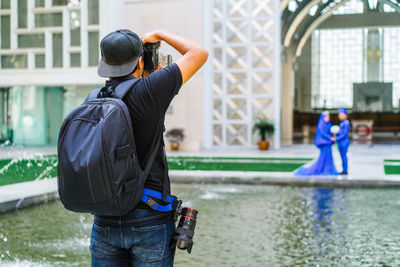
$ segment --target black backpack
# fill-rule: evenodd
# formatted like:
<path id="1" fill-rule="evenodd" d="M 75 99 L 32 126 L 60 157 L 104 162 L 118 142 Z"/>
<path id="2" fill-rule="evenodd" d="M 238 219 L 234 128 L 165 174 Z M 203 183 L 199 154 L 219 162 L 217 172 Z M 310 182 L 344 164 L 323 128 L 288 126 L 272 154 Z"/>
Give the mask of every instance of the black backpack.
<path id="1" fill-rule="evenodd" d="M 65 119 L 61 127 L 58 144 L 58 190 L 61 201 L 66 209 L 76 212 L 88 212 L 100 215 L 119 216 L 126 214 L 140 202 L 143 195 L 144 184 L 162 139 L 160 135 L 155 138 L 152 145 L 154 149 L 148 158 L 145 170 L 141 169 L 137 156 L 131 118 L 126 105 L 122 99 L 136 83 L 140 79 L 131 79 L 121 83 L 115 88 L 101 88 L 93 90 L 84 103 L 72 111 Z"/>

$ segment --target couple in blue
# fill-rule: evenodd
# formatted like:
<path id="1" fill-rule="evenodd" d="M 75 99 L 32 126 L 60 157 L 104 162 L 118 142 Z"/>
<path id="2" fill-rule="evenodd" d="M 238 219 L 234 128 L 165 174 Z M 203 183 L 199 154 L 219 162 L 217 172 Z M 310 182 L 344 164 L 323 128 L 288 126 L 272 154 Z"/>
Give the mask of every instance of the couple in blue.
<path id="1" fill-rule="evenodd" d="M 339 174 L 348 175 L 348 164 L 347 153 L 350 142 L 350 140 L 348 136 L 350 128 L 350 123 L 347 119 L 348 114 L 345 108 L 339 108 L 340 130 L 335 137 L 331 132 L 332 123 L 330 121 L 330 117 L 329 112 L 323 112 L 320 116 L 317 127 L 315 139 L 315 144 L 320 150 L 320 155 L 315 163 L 308 167 L 302 167 L 295 172 L 295 176 L 328 175 L 338 175 L 338 173 L 334 163 L 332 152 L 332 145 L 337 142 L 342 161 L 342 167 L 343 171 Z"/>

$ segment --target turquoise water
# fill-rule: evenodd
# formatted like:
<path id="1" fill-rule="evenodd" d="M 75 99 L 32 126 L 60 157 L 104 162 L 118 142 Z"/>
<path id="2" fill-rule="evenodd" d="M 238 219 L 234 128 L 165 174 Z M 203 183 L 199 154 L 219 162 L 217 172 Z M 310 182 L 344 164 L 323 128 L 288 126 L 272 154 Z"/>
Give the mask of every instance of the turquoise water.
<path id="1" fill-rule="evenodd" d="M 217 185 L 173 185 L 173 192 L 181 197 L 189 205 L 200 210 L 192 254 L 179 250 L 176 256 L 176 266 L 400 266 L 400 195 L 398 190 L 384 189 L 323 189 L 273 186 Z M 15 212 L 0 215 L 0 266 L 87 266 L 91 263 L 88 248 L 92 220 L 91 216 L 67 212 L 58 201 Z"/>

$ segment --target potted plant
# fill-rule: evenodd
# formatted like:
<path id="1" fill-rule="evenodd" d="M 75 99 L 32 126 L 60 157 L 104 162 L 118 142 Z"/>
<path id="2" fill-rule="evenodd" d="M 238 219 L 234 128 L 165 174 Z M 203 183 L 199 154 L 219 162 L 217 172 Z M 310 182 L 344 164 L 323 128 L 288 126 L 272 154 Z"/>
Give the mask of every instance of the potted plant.
<path id="1" fill-rule="evenodd" d="M 274 124 L 270 121 L 265 118 L 261 117 L 256 119 L 254 126 L 254 131 L 258 131 L 259 134 L 261 139 L 258 143 L 259 149 L 262 150 L 268 150 L 270 143 L 267 139 L 269 135 L 273 134 L 274 130 Z"/>
<path id="2" fill-rule="evenodd" d="M 171 150 L 175 151 L 179 150 L 180 143 L 182 142 L 185 136 L 184 134 L 184 130 L 179 128 L 173 128 L 166 133 L 166 137 L 169 142 L 170 142 Z"/>

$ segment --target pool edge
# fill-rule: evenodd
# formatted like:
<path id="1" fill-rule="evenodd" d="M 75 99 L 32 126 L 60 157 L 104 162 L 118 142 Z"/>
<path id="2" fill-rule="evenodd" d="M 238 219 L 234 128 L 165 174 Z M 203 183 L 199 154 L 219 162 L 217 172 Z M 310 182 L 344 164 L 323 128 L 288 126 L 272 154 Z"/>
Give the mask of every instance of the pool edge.
<path id="1" fill-rule="evenodd" d="M 314 187 L 351 188 L 400 188 L 400 180 L 366 179 L 346 179 L 340 176 L 340 179 L 331 177 L 305 177 L 299 178 L 295 177 L 290 173 L 264 173 L 238 172 L 222 172 L 170 171 L 170 177 L 171 183 L 180 184 L 236 184 L 259 185 L 270 185 L 291 186 Z M 57 190 L 56 177 L 50 179 L 20 183 L 4 186 L 0 186 L 0 200 L 0 214 L 56 200 L 59 198 Z M 5 192 L 8 196 L 4 197 Z"/>

